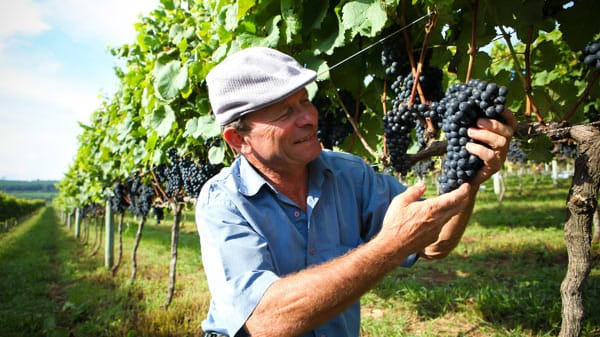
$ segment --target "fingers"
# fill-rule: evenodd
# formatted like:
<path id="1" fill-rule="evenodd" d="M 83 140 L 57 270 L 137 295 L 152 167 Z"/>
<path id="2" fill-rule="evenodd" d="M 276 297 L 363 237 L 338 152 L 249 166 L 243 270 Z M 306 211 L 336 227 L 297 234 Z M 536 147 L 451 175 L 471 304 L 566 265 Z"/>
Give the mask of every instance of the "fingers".
<path id="1" fill-rule="evenodd" d="M 399 204 L 394 207 L 402 207 L 419 200 L 423 195 L 425 191 L 426 187 L 425 182 L 419 182 L 414 185 L 407 188 L 407 190 L 397 196 L 393 199 L 393 203 Z"/>
<path id="2" fill-rule="evenodd" d="M 459 188 L 434 198 L 432 198 L 422 202 L 423 206 L 427 208 L 427 214 L 431 219 L 437 218 L 443 224 L 451 217 L 460 211 L 464 205 L 466 200 L 468 197 L 471 186 L 468 184 L 462 184 Z"/>
<path id="3" fill-rule="evenodd" d="M 515 130 L 517 123 L 515 118 L 511 111 L 505 110 L 502 114 L 505 123 L 495 120 L 482 118 L 477 120 L 477 128 L 469 128 L 468 135 L 474 140 L 482 144 L 472 143 L 466 144 L 467 151 L 477 156 L 484 161 L 484 167 L 479 171 L 477 176 L 473 181 L 474 184 L 478 184 L 486 180 L 494 173 L 500 170 L 508 152 L 509 145 Z"/>

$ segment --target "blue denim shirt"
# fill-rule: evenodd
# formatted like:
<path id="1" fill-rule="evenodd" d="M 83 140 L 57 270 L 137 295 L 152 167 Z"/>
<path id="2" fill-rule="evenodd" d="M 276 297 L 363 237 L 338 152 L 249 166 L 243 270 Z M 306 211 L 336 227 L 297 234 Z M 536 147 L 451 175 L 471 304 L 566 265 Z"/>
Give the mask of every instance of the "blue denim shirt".
<path id="1" fill-rule="evenodd" d="M 306 212 L 284 195 L 277 192 L 243 157 L 239 157 L 230 168 L 225 169 L 204 185 L 196 204 L 196 221 L 200 237 L 203 264 L 212 298 L 207 318 L 202 325 L 203 331 L 213 331 L 233 336 L 244 336 L 243 325 L 258 303 L 267 288 L 280 277 L 332 259 L 342 255 L 372 238 L 380 229 L 388 205 L 392 198 L 406 189 L 393 176 L 376 173 L 360 158 L 350 154 L 324 150 L 320 156 L 309 164 L 309 183 Z M 304 336 L 358 336 L 360 327 L 360 307 L 358 302 L 334 319 Z M 417 259 L 414 253 L 404 264 L 411 265 Z"/>

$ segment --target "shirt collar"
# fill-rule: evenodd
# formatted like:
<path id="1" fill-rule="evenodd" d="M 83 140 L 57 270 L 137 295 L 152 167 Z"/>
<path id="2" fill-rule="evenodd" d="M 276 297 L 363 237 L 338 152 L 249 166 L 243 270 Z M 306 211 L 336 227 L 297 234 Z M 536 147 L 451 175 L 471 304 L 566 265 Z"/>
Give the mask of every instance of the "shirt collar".
<path id="1" fill-rule="evenodd" d="M 239 182 L 239 186 L 238 188 L 239 192 L 247 196 L 252 196 L 257 194 L 264 185 L 269 186 L 272 190 L 272 188 L 268 183 L 252 165 L 247 160 L 243 155 L 238 158 L 239 167 L 238 176 Z M 318 185 L 320 185 L 324 179 L 326 172 L 331 172 L 331 169 L 323 159 L 322 154 L 311 162 L 309 164 L 309 179 Z"/>
<path id="2" fill-rule="evenodd" d="M 268 183 L 247 160 L 244 156 L 240 155 L 238 159 L 239 163 L 239 171 L 238 175 L 239 183 L 239 192 L 247 196 L 252 196 L 258 193 L 258 192 L 264 184 L 268 186 Z"/>

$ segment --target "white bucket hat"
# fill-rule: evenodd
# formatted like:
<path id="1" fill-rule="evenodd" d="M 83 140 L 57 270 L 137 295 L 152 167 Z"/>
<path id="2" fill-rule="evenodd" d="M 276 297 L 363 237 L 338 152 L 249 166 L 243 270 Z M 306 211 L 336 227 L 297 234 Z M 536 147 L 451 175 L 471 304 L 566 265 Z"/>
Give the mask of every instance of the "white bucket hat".
<path id="1" fill-rule="evenodd" d="M 284 99 L 316 79 L 316 72 L 303 67 L 292 57 L 274 49 L 262 47 L 251 47 L 232 54 L 212 69 L 206 77 L 210 102 L 217 121 L 221 126 L 225 125 L 250 112 L 255 111 Z"/>

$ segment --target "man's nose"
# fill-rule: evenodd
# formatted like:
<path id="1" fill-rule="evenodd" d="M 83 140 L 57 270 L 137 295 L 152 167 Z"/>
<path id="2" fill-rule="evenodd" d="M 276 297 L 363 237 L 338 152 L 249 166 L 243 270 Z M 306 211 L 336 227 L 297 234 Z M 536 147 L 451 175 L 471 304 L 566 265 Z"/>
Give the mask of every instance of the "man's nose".
<path id="1" fill-rule="evenodd" d="M 313 125 L 317 123 L 318 117 L 318 113 L 315 106 L 311 104 L 307 106 L 303 106 L 299 107 L 298 116 L 296 120 L 297 125 L 299 126 L 303 126 L 308 124 Z"/>

